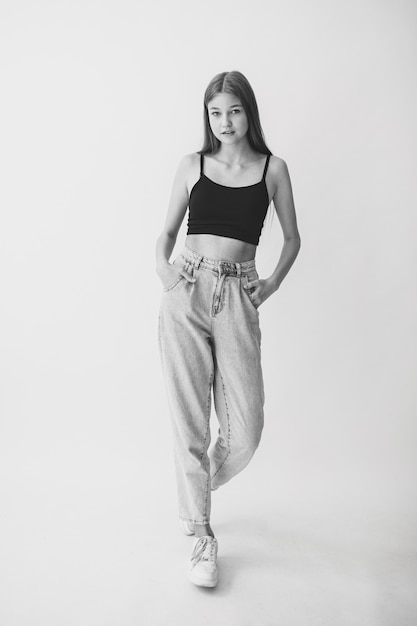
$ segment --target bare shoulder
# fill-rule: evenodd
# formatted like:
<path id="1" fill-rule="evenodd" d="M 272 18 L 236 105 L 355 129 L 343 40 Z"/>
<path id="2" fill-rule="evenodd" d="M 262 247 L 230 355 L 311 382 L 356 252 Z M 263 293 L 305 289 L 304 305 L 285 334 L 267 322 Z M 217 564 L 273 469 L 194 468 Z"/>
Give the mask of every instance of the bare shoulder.
<path id="1" fill-rule="evenodd" d="M 289 182 L 289 176 L 288 167 L 286 162 L 283 158 L 273 155 L 271 155 L 267 175 L 267 179 L 272 190 L 272 195 L 275 196 L 280 188 L 287 186 Z"/>
<path id="2" fill-rule="evenodd" d="M 191 174 L 199 165 L 200 161 L 200 155 L 196 152 L 187 154 L 180 159 L 178 168 L 183 174 L 187 176 Z"/>
<path id="3" fill-rule="evenodd" d="M 288 169 L 286 161 L 283 158 L 273 155 L 270 158 L 269 166 L 268 171 L 272 174 L 273 178 L 278 180 L 284 178 L 288 173 Z"/>
<path id="4" fill-rule="evenodd" d="M 196 152 L 184 155 L 181 159 L 178 168 L 178 176 L 180 176 L 186 187 L 189 192 L 198 179 L 200 174 L 200 154 Z"/>
<path id="5" fill-rule="evenodd" d="M 198 176 L 200 155 L 197 153 L 183 155 L 180 159 L 177 166 L 173 185 L 175 190 L 180 190 L 186 194 L 190 187 L 190 181 Z"/>

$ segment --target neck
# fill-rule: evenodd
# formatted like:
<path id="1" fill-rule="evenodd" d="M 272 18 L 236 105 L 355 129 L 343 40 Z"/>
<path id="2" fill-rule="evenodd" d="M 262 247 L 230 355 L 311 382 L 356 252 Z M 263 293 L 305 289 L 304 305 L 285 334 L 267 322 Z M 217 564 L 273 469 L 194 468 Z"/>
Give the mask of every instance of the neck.
<path id="1" fill-rule="evenodd" d="M 253 155 L 253 151 L 246 139 L 238 144 L 230 145 L 221 144 L 221 145 L 217 153 L 218 157 L 225 162 L 231 165 L 247 162 Z"/>

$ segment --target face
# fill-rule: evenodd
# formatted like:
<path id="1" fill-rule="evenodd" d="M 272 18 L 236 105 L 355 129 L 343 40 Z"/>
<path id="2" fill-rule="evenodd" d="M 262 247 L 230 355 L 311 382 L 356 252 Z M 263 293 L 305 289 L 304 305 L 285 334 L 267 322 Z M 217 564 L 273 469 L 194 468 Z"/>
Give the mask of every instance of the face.
<path id="1" fill-rule="evenodd" d="M 248 130 L 248 119 L 240 100 L 237 96 L 229 93 L 220 93 L 208 102 L 208 113 L 211 130 L 217 139 L 224 144 L 235 144 L 245 138 Z"/>

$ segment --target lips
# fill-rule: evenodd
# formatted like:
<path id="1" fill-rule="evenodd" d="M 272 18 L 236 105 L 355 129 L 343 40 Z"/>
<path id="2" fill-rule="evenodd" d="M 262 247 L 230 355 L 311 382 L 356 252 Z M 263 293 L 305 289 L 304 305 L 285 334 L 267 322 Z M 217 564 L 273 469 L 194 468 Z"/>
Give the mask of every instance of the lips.
<path id="1" fill-rule="evenodd" d="M 224 131 L 220 134 L 232 134 L 235 132 L 233 131 Z"/>

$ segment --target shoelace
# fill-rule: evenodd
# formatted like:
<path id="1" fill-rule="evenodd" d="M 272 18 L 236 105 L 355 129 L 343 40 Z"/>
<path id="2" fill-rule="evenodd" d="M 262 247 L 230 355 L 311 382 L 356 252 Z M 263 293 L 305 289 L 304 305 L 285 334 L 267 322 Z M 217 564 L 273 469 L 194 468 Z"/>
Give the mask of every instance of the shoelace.
<path id="1" fill-rule="evenodd" d="M 210 539 L 204 536 L 199 539 L 194 548 L 193 552 L 191 556 L 191 560 L 196 562 L 200 560 L 213 561 L 215 560 L 215 547 L 216 541 L 214 538 Z"/>

